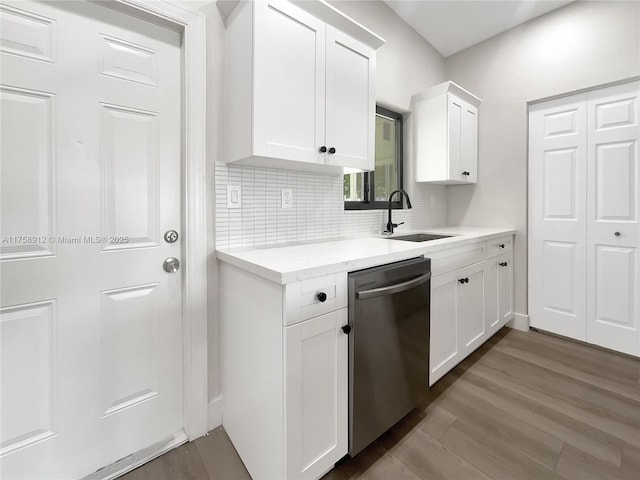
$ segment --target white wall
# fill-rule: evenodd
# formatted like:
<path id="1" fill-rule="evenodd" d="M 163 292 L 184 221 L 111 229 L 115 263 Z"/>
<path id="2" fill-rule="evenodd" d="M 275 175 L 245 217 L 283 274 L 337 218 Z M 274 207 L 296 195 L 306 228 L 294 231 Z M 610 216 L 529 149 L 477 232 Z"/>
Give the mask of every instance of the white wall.
<path id="1" fill-rule="evenodd" d="M 219 360 L 219 327 L 217 309 L 217 268 L 215 258 L 215 237 L 226 246 L 238 244 L 236 236 L 232 241 L 232 223 L 240 232 L 240 244 L 247 245 L 253 243 L 275 244 L 281 239 L 303 239 L 312 238 L 316 239 L 355 233 L 378 233 L 385 222 L 383 212 L 345 212 L 339 208 L 342 201 L 341 177 L 333 175 L 314 175 L 244 167 L 228 167 L 223 163 L 220 153 L 222 92 L 224 27 L 215 6 L 209 5 L 201 9 L 208 15 L 208 181 L 210 188 L 208 243 L 210 255 L 209 268 L 209 399 L 213 401 L 220 395 Z M 377 100 L 384 105 L 402 112 L 409 112 L 411 94 L 445 80 L 443 59 L 433 48 L 383 3 L 378 1 L 331 1 L 334 6 L 386 39 L 387 43 L 377 51 Z M 247 210 L 244 222 L 241 209 L 239 220 L 221 204 L 226 204 L 226 183 L 239 180 L 253 190 L 253 203 L 277 203 L 278 189 L 291 179 L 291 186 L 300 192 L 294 191 L 294 198 L 302 198 L 302 189 L 308 187 L 314 197 L 331 196 L 325 199 L 329 208 L 325 216 L 309 218 L 294 210 L 286 213 L 274 206 L 276 225 L 275 233 L 267 242 L 266 227 L 262 236 L 262 225 L 267 223 L 267 211 Z M 411 115 L 405 117 L 405 186 L 409 187 L 414 210 L 394 213 L 394 217 L 418 228 L 444 225 L 446 216 L 446 187 L 424 185 L 413 187 L 410 149 Z M 325 230 L 325 222 L 333 221 L 338 218 L 337 228 L 329 225 Z M 217 212 L 214 205 L 214 194 L 217 195 Z M 290 222 L 290 215 L 295 215 L 295 222 Z M 214 222 L 214 212 L 220 217 Z M 307 208 L 307 204 L 299 203 L 301 207 Z M 264 183 L 264 196 L 260 189 Z M 213 411 L 218 407 L 212 402 Z M 227 220 L 228 229 L 224 231 Z"/>
<path id="2" fill-rule="evenodd" d="M 483 99 L 479 116 L 479 152 L 478 185 L 447 188 L 448 221 L 449 225 L 512 226 L 517 229 L 514 258 L 515 276 L 515 312 L 527 314 L 527 102 L 547 97 L 640 75 L 640 2 L 584 2 L 573 3 L 465 50 L 446 59 L 446 76 Z"/>

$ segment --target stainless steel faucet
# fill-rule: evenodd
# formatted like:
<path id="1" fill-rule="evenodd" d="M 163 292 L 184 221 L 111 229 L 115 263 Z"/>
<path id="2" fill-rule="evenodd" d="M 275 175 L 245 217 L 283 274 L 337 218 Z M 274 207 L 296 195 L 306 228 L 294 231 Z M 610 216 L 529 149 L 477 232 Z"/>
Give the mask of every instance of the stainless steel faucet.
<path id="1" fill-rule="evenodd" d="M 407 193 L 403 189 L 399 189 L 393 191 L 390 195 L 388 201 L 388 216 L 387 229 L 383 233 L 389 234 L 389 235 L 393 234 L 394 228 L 398 226 L 403 224 L 405 222 L 401 222 L 398 224 L 392 223 L 392 200 L 393 196 L 397 193 L 401 193 L 405 197 L 408 209 L 411 209 L 412 207 L 410 199 Z"/>

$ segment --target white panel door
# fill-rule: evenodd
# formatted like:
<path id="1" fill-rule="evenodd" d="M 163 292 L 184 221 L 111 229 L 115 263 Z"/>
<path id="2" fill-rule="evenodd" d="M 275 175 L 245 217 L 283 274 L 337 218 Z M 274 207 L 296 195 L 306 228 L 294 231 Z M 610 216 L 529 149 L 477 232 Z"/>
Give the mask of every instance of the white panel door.
<path id="1" fill-rule="evenodd" d="M 457 312 L 457 296 L 458 272 L 455 271 L 432 278 L 431 286 L 430 323 L 430 362 L 429 367 L 430 371 L 429 382 L 430 387 L 459 361 L 459 350 Z"/>
<path id="2" fill-rule="evenodd" d="M 463 134 L 462 129 L 462 122 L 464 111 L 464 103 L 454 95 L 448 94 L 447 97 L 448 104 L 447 117 L 448 127 L 447 125 L 448 148 L 448 178 L 452 180 L 461 181 L 465 180 L 462 175 L 461 148 Z"/>
<path id="3" fill-rule="evenodd" d="M 507 322 L 513 318 L 514 293 L 513 288 L 514 283 L 513 276 L 513 253 L 508 253 L 498 257 L 498 305 L 499 327 L 504 326 Z"/>
<path id="4" fill-rule="evenodd" d="M 373 170 L 375 166 L 374 152 L 375 148 L 375 51 L 327 24 L 326 73 L 326 145 L 329 150 L 325 160 L 326 164 L 348 167 L 364 170 Z"/>
<path id="5" fill-rule="evenodd" d="M 640 313 L 638 308 L 640 257 L 639 187 L 640 181 L 638 154 L 638 144 L 640 137 L 639 110 L 640 82 L 633 82 L 587 93 L 588 142 L 587 147 L 587 182 L 588 186 L 587 205 L 587 341 L 629 354 L 640 355 Z"/>
<path id="6" fill-rule="evenodd" d="M 181 88 L 181 34 L 89 2 L 4 2 L 0 5 L 1 197 L 1 293 L 0 324 L 1 350 L 1 478 L 78 478 L 180 432 L 183 428 L 181 297 L 181 273 L 168 274 L 162 268 L 164 258 L 181 256 L 181 241 L 171 244 L 162 240 L 165 229 L 180 230 Z"/>
<path id="7" fill-rule="evenodd" d="M 347 387 L 348 365 L 347 357 L 348 337 L 341 328 L 348 323 L 348 314 L 345 308 L 285 328 L 286 368 L 285 388 L 286 392 L 286 462 L 287 478 L 306 479 L 318 479 L 347 453 L 348 431 L 347 406 L 348 396 Z"/>
<path id="8" fill-rule="evenodd" d="M 254 80 L 254 103 L 253 107 L 254 151 L 259 155 L 312 163 L 323 163 L 325 155 L 318 150 L 324 144 L 325 132 L 325 24 L 293 4 L 282 0 L 255 1 Z"/>
<path id="9" fill-rule="evenodd" d="M 459 270 L 458 274 L 457 287 L 458 291 L 457 298 L 457 316 L 459 332 L 458 337 L 459 344 L 457 349 L 466 356 L 482 344 L 485 339 L 486 326 L 485 323 L 485 308 L 484 304 L 485 298 L 485 262 L 481 262 Z"/>
<path id="10" fill-rule="evenodd" d="M 586 214 L 585 210 L 586 188 L 586 129 L 585 96 L 581 94 L 535 105 L 530 108 L 529 123 L 529 308 L 531 326 L 580 340 L 586 340 L 585 302 L 584 298 L 586 270 Z"/>
<path id="11" fill-rule="evenodd" d="M 460 162 L 461 174 L 462 180 L 472 183 L 477 183 L 477 143 L 477 109 L 464 101 L 462 105 L 461 129 Z"/>

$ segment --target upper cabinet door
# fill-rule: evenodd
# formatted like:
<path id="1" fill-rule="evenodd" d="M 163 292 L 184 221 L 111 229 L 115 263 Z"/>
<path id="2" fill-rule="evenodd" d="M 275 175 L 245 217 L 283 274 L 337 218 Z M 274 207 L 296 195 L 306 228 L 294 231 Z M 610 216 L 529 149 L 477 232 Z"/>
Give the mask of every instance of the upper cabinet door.
<path id="1" fill-rule="evenodd" d="M 478 115 L 478 106 L 481 100 L 455 83 L 448 81 L 430 88 L 423 92 L 414 95 L 412 99 L 412 109 L 414 113 L 414 152 L 416 181 L 448 185 L 459 185 L 477 182 L 478 151 L 477 147 Z"/>
<path id="2" fill-rule="evenodd" d="M 375 51 L 347 35 L 327 25 L 326 74 L 326 145 L 329 150 L 325 161 L 328 164 L 365 170 L 373 170 L 375 166 Z"/>
<path id="3" fill-rule="evenodd" d="M 477 146 L 478 145 L 477 138 L 478 123 L 477 122 L 477 108 L 465 102 L 464 101 L 461 116 L 461 129 L 462 135 L 460 147 L 460 163 L 462 180 L 469 183 L 477 183 L 477 167 L 478 163 Z"/>
<path id="4" fill-rule="evenodd" d="M 303 162 L 323 162 L 323 155 L 318 151 L 325 137 L 325 24 L 306 12 L 286 1 L 272 0 L 268 2 L 255 2 L 255 10 L 253 130 L 254 155 Z"/>

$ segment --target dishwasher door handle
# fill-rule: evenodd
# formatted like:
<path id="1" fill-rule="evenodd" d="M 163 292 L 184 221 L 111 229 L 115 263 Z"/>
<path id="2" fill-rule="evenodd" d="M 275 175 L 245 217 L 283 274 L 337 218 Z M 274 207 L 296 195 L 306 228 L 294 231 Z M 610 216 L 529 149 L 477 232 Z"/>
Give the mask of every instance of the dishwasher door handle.
<path id="1" fill-rule="evenodd" d="M 378 296 L 389 295 L 402 292 L 408 290 L 424 283 L 430 279 L 431 273 L 429 272 L 408 281 L 397 284 L 379 288 L 361 291 L 356 292 L 356 299 L 363 299 L 372 298 Z"/>

